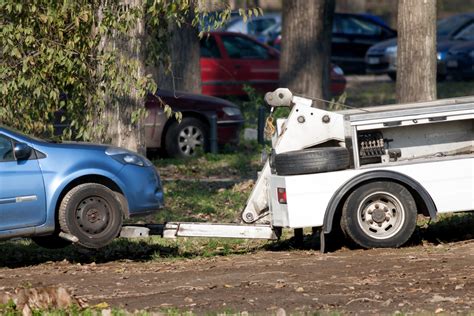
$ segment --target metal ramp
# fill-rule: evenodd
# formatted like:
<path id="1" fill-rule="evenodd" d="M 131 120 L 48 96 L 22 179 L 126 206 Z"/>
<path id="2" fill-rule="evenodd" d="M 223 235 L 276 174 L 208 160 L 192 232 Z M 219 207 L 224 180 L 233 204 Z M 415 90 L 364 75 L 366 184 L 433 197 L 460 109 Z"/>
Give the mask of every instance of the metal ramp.
<path id="1" fill-rule="evenodd" d="M 132 238 L 154 236 L 160 236 L 164 238 L 191 237 L 228 238 L 260 239 L 271 240 L 277 240 L 278 236 L 270 225 L 254 225 L 234 224 L 212 223 L 173 222 L 163 224 L 133 225 L 123 226 L 119 237 Z"/>

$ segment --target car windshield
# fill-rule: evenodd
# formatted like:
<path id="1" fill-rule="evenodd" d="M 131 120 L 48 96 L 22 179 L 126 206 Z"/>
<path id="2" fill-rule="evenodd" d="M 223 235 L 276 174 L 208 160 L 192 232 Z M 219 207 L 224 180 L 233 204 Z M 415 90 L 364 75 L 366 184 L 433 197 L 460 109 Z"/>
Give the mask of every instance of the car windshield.
<path id="1" fill-rule="evenodd" d="M 437 26 L 437 36 L 448 36 L 458 29 L 459 28 L 468 21 L 469 17 L 465 16 L 463 16 L 455 15 L 438 21 Z"/>
<path id="2" fill-rule="evenodd" d="M 263 31 L 262 34 L 266 35 L 280 33 L 281 31 L 281 24 L 282 23 L 278 22 L 273 25 L 272 25 Z"/>
<path id="3" fill-rule="evenodd" d="M 458 35 L 456 35 L 455 39 L 459 40 L 470 41 L 474 41 L 474 23 L 471 23 L 468 27 L 464 28 Z"/>

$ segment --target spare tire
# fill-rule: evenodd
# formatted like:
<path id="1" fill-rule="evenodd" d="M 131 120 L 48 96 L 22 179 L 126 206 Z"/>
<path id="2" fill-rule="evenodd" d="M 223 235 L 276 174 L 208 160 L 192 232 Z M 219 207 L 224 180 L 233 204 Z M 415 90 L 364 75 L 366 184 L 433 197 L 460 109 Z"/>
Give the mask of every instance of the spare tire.
<path id="1" fill-rule="evenodd" d="M 349 165 L 350 162 L 349 153 L 347 149 L 343 147 L 322 147 L 320 148 L 313 148 L 276 154 L 272 160 L 273 167 L 278 175 L 292 175 L 317 173 L 340 170 L 346 169 Z"/>

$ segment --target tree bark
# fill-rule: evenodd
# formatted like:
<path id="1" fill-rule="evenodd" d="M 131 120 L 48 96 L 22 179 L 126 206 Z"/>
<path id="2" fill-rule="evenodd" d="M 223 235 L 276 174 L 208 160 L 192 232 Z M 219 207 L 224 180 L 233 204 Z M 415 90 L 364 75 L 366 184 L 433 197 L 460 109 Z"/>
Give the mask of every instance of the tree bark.
<path id="1" fill-rule="evenodd" d="M 171 90 L 180 90 L 197 93 L 201 93 L 201 79 L 200 56 L 200 48 L 197 27 L 192 25 L 196 3 L 195 0 L 191 1 L 185 23 L 180 26 L 173 22 L 169 27 L 171 35 L 169 46 L 169 51 L 171 55 L 171 73 L 160 72 L 159 81 L 157 79 L 158 87 Z"/>
<path id="2" fill-rule="evenodd" d="M 401 103 L 432 100 L 436 99 L 437 92 L 436 87 L 436 73 L 437 69 L 436 48 L 436 0 L 399 0 L 398 5 L 398 38 L 397 61 L 397 81 L 396 85 L 397 95 L 397 101 Z"/>
<path id="3" fill-rule="evenodd" d="M 104 97 L 106 101 L 105 108 L 98 123 L 103 126 L 101 134 L 100 141 L 108 143 L 144 154 L 146 150 L 143 123 L 143 117 L 133 120 L 134 114 L 144 110 L 145 98 L 136 87 L 136 83 L 145 77 L 145 54 L 144 50 L 145 44 L 144 19 L 140 18 L 128 31 L 127 34 L 118 34 L 117 32 L 112 36 L 104 35 L 101 41 L 100 49 L 115 51 L 118 65 L 116 79 L 122 81 L 122 85 L 126 92 L 126 94 L 115 95 L 111 90 L 106 90 Z M 123 0 L 121 4 L 132 8 L 144 8 L 143 0 Z M 100 19 L 101 13 L 98 14 Z"/>
<path id="4" fill-rule="evenodd" d="M 363 13 L 367 11 L 366 4 L 366 0 L 337 0 L 336 5 L 336 10 L 337 12 L 346 13 Z"/>
<path id="5" fill-rule="evenodd" d="M 330 97 L 329 89 L 330 83 L 330 65 L 332 26 L 335 4 L 335 0 L 283 0 L 282 21 L 282 48 L 280 62 L 280 83 L 282 87 L 287 87 L 295 93 L 326 100 Z M 324 108 L 324 103 L 316 102 L 315 106 Z"/>

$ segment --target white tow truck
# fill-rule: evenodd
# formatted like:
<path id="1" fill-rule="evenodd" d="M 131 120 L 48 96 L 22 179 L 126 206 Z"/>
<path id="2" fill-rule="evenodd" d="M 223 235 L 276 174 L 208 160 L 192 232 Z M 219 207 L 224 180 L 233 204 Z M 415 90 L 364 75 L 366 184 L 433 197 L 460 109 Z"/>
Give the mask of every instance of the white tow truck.
<path id="1" fill-rule="evenodd" d="M 265 100 L 272 109 L 279 107 L 290 107 L 291 111 L 287 118 L 277 120 L 276 129 L 272 137 L 272 153 L 262 169 L 242 213 L 242 224 L 170 223 L 145 227 L 123 227 L 122 236 L 130 237 L 159 234 L 166 238 L 185 237 L 220 237 L 277 239 L 283 228 L 297 229 L 309 227 L 320 229 L 321 243 L 323 252 L 325 236 L 335 230 L 340 230 L 354 242 L 364 248 L 385 247 L 399 247 L 409 239 L 415 229 L 417 215 L 422 214 L 435 219 L 438 213 L 470 211 L 474 210 L 474 96 L 415 103 L 370 107 L 332 112 L 313 107 L 313 100 L 293 95 L 288 89 L 281 88 L 266 94 Z"/>

